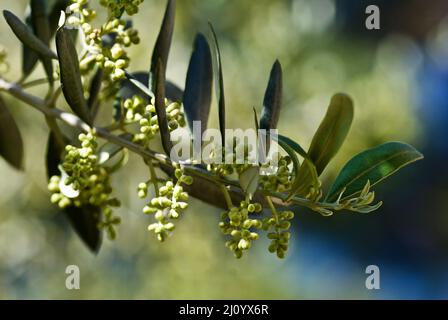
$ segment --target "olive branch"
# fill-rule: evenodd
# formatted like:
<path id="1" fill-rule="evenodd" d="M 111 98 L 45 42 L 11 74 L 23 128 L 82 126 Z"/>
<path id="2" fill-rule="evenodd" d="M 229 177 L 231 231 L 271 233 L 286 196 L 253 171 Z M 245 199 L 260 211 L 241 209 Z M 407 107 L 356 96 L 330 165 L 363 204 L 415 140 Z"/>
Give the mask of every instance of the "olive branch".
<path id="1" fill-rule="evenodd" d="M 326 114 L 306 151 L 294 140 L 282 135 L 269 138 L 266 148 L 274 141 L 285 151 L 274 174 L 262 174 L 263 164 L 222 164 L 212 165 L 176 163 L 168 156 L 173 147 L 170 132 L 186 125 L 192 129 L 193 121 L 201 121 L 205 130 L 210 110 L 213 81 L 216 91 L 221 142 L 226 143 L 225 101 L 222 63 L 217 37 L 210 23 L 214 56 L 206 37 L 200 33 L 196 36 L 183 90 L 164 78 L 174 26 L 175 0 L 168 0 L 160 31 L 152 54 L 149 72 L 127 73 L 129 62 L 125 48 L 139 43 L 138 32 L 121 16 L 137 14 L 140 1 L 123 1 L 110 6 L 108 1 L 99 1 L 110 10 L 107 20 L 100 28 L 93 27 L 95 12 L 86 0 L 56 1 L 54 7 L 48 8 L 45 1 L 30 0 L 30 17 L 23 22 L 11 12 L 4 10 L 4 17 L 14 33 L 24 46 L 23 77 L 15 83 L 0 77 L 0 90 L 41 112 L 45 116 L 50 132 L 47 156 L 51 201 L 63 209 L 81 237 L 93 251 L 99 249 L 102 227 L 113 239 L 116 234 L 115 227 L 121 220 L 113 215 L 111 207 L 119 206 L 119 200 L 111 197 L 110 175 L 125 165 L 128 151 L 138 154 L 148 167 L 150 179 L 138 185 L 138 196 L 147 199 L 149 186 L 153 187 L 155 195 L 142 210 L 147 214 L 154 214 L 155 222 L 148 227 L 163 242 L 174 230 L 174 222 L 187 207 L 189 195 L 226 209 L 221 218 L 220 229 L 231 238 L 226 244 L 238 259 L 259 238 L 257 230 L 264 229 L 271 240 L 269 250 L 284 258 L 291 235 L 289 231 L 294 214 L 288 207 L 303 206 L 328 217 L 339 210 L 367 213 L 380 208 L 381 202 L 373 204 L 375 196 L 371 188 L 404 166 L 424 157 L 415 148 L 402 142 L 388 142 L 360 153 L 347 162 L 325 195 L 319 177 L 343 144 L 352 122 L 354 110 L 352 100 L 348 95 L 339 93 L 332 97 Z M 282 101 L 282 68 L 279 61 L 275 61 L 269 74 L 260 121 L 254 109 L 255 127 L 266 130 L 275 129 L 279 120 Z M 0 96 L 0 154 L 15 168 L 22 168 L 23 147 L 20 132 Z M 115 100 L 113 122 L 104 128 L 95 125 L 96 116 L 111 100 Z M 25 82 L 38 60 L 43 64 L 48 78 Z M 78 141 L 70 140 L 61 132 L 60 123 L 82 132 Z M 30 94 L 25 89 L 48 83 L 48 94 L 43 98 Z M 158 135 L 164 152 L 156 152 L 149 143 Z M 57 107 L 61 92 L 72 112 L 67 112 Z M 75 42 L 77 35 L 84 49 L 78 57 Z M 68 17 L 58 15 L 60 10 L 78 14 Z M 53 60 L 58 61 L 59 73 L 54 75 Z M 51 49 L 49 41 L 55 36 L 56 52 Z M 270 213 L 263 219 L 259 218 L 264 208 Z M 167 177 L 157 176 L 156 167 Z M 96 138 L 106 141 L 100 148 Z M 238 140 L 230 148 L 238 148 Z M 216 150 L 219 157 L 223 150 Z"/>

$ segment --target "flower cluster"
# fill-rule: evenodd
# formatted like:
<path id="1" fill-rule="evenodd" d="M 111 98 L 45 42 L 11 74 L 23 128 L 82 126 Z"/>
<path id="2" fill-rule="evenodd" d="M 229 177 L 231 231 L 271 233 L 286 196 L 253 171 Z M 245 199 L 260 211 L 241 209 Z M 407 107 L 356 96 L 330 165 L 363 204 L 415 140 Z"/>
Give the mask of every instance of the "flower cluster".
<path id="1" fill-rule="evenodd" d="M 260 184 L 264 190 L 274 191 L 279 192 L 285 192 L 291 188 L 292 180 L 292 173 L 288 166 L 291 164 L 291 159 L 288 155 L 279 157 L 278 166 L 276 170 L 273 174 L 263 175 L 260 178 Z"/>
<path id="2" fill-rule="evenodd" d="M 250 249 L 253 240 L 257 240 L 259 236 L 254 230 L 262 228 L 262 221 L 253 218 L 249 215 L 259 213 L 263 210 L 261 204 L 257 203 L 250 203 L 247 201 L 242 201 L 238 207 L 233 207 L 228 211 L 223 213 L 219 225 L 220 228 L 223 233 L 232 237 L 232 239 L 226 242 L 226 246 L 233 252 L 236 258 L 241 258 L 243 254 L 243 251 Z"/>
<path id="3" fill-rule="evenodd" d="M 137 13 L 138 13 L 138 7 L 142 2 L 143 4 L 143 0 L 100 0 L 100 4 L 108 8 L 109 12 L 112 16 L 117 17 L 121 16 L 124 11 L 129 15 L 133 15 Z"/>
<path id="4" fill-rule="evenodd" d="M 146 145 L 148 141 L 154 137 L 159 131 L 158 121 L 155 107 L 154 104 L 155 102 L 153 98 L 150 104 L 146 104 L 144 99 L 138 95 L 134 95 L 131 99 L 126 99 L 123 103 L 123 107 L 125 111 L 125 118 L 127 122 L 139 122 L 140 126 L 140 132 L 134 135 L 133 141 L 142 145 Z M 181 105 L 177 102 L 171 102 L 167 99 L 165 99 L 165 103 L 168 126 L 170 131 L 177 129 L 179 127 L 184 127 L 186 124 L 184 114 Z"/>
<path id="5" fill-rule="evenodd" d="M 88 205 L 101 208 L 104 218 L 101 226 L 106 227 L 111 238 L 115 238 L 115 233 L 112 226 L 119 223 L 119 219 L 113 216 L 111 207 L 117 207 L 121 205 L 117 198 L 111 198 L 112 188 L 108 170 L 98 164 L 98 159 L 96 153 L 97 146 L 96 137 L 92 131 L 87 134 L 79 134 L 79 140 L 82 146 L 79 148 L 68 144 L 65 149 L 66 154 L 60 167 L 61 176 L 54 176 L 50 178 L 48 188 L 51 193 L 51 202 L 58 205 L 61 209 L 70 206 L 82 207 Z"/>
<path id="6" fill-rule="evenodd" d="M 88 0 L 72 0 L 75 2 L 69 6 L 70 12 L 73 14 L 67 19 L 67 23 L 71 25 L 81 26 L 83 32 L 85 36 L 85 42 L 86 50 L 83 56 L 81 57 L 80 68 L 83 73 L 89 72 L 97 65 L 104 70 L 106 75 L 113 82 L 126 78 L 124 69 L 129 66 L 129 58 L 125 49 L 133 44 L 138 44 L 140 40 L 136 29 L 129 27 L 124 19 L 118 18 L 114 16 L 109 17 L 108 21 L 99 28 L 95 28 L 90 22 L 96 15 L 95 11 L 87 8 Z M 130 1 L 120 1 L 123 2 L 132 2 Z"/>
<path id="7" fill-rule="evenodd" d="M 175 183 L 171 180 L 166 181 L 164 185 L 156 189 L 156 197 L 152 198 L 148 204 L 143 209 L 144 214 L 154 214 L 154 216 L 157 221 L 148 226 L 148 231 L 153 231 L 156 235 L 158 240 L 162 242 L 171 234 L 175 227 L 173 220 L 177 220 L 188 206 L 187 202 L 189 197 L 188 193 L 184 191 L 182 184 L 191 185 L 193 181 L 191 177 L 184 174 L 181 168 L 175 169 L 175 175 L 177 180 Z M 142 198 L 146 198 L 148 191 L 148 182 L 144 183 L 140 183 L 138 187 L 138 195 Z"/>
<path id="8" fill-rule="evenodd" d="M 284 258 L 289 246 L 289 240 L 291 235 L 289 231 L 291 224 L 289 220 L 293 220 L 295 214 L 291 211 L 284 211 L 282 212 L 273 212 L 272 217 L 264 219 L 263 224 L 263 229 L 266 231 L 270 231 L 267 236 L 271 239 L 271 243 L 268 249 L 271 253 L 276 253 L 279 258 Z"/>

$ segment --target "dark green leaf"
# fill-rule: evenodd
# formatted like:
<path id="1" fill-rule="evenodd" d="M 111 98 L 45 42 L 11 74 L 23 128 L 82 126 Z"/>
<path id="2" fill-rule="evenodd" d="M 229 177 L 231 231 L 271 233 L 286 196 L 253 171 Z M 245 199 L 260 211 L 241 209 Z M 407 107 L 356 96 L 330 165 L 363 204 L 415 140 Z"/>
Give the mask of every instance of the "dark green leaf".
<path id="1" fill-rule="evenodd" d="M 373 186 L 394 173 L 401 168 L 411 163 L 423 158 L 423 155 L 410 145 L 400 142 L 389 142 L 359 153 L 347 162 L 332 185 L 328 194 L 326 200 L 331 202 L 337 199 L 340 193 L 344 191 L 342 199 L 355 195 L 362 190 L 368 180 L 371 186 Z"/>
<path id="2" fill-rule="evenodd" d="M 278 140 L 276 141 L 281 141 L 285 143 L 295 150 L 299 155 L 306 159 L 309 159 L 310 161 L 310 158 L 306 152 L 298 143 L 287 137 L 279 134 L 280 135 L 274 136 L 271 138 Z"/>
<path id="3" fill-rule="evenodd" d="M 67 7 L 71 4 L 71 0 L 55 0 L 49 11 L 48 20 L 49 18 L 50 32 L 51 36 L 53 36 L 56 32 L 58 28 L 59 18 L 60 20 L 61 11 L 65 12 Z"/>
<path id="4" fill-rule="evenodd" d="M 280 62 L 276 60 L 272 67 L 270 74 L 268 85 L 266 89 L 263 104 L 263 108 L 260 121 L 260 129 L 268 130 L 272 129 L 276 129 L 279 118 L 282 101 L 282 70 Z"/>
<path id="5" fill-rule="evenodd" d="M 100 222 L 101 212 L 100 208 L 92 206 L 88 206 L 80 208 L 73 206 L 63 209 L 63 211 L 78 235 L 92 252 L 98 252 L 101 245 L 102 234 L 98 227 L 98 223 Z M 50 133 L 47 146 L 46 162 L 48 179 L 49 178 L 54 175 L 59 175 L 61 174 L 58 167 L 61 162 L 62 156 L 64 149 L 57 141 L 53 133 Z"/>
<path id="6" fill-rule="evenodd" d="M 162 23 L 156 42 L 152 55 L 151 62 L 150 75 L 150 79 L 148 79 L 148 87 L 152 90 L 154 83 L 153 83 L 158 60 L 160 59 L 163 67 L 166 71 L 167 67 L 168 57 L 170 49 L 174 26 L 176 2 L 175 0 L 168 0 L 164 16 Z"/>
<path id="7" fill-rule="evenodd" d="M 339 93 L 334 95 L 332 98 L 326 114 L 313 138 L 309 149 L 308 154 L 315 165 L 318 175 L 322 173 L 324 169 L 330 161 L 336 154 L 342 145 L 349 131 L 353 118 L 353 103 L 350 97 L 347 95 Z"/>
<path id="8" fill-rule="evenodd" d="M 168 80 L 166 80 L 165 86 L 165 90 L 166 98 L 174 102 L 182 102 L 183 92 L 184 91 L 177 86 L 177 85 L 172 82 Z"/>
<path id="9" fill-rule="evenodd" d="M 210 48 L 204 35 L 199 33 L 196 36 L 194 43 L 194 49 L 190 61 L 187 73 L 185 88 L 183 99 L 184 108 L 188 124 L 191 130 L 193 130 L 193 121 L 201 121 L 201 136 L 206 129 L 210 110 L 213 75 L 212 68 L 212 62 Z"/>
<path id="10" fill-rule="evenodd" d="M 99 102 L 98 99 L 101 89 L 101 87 L 103 79 L 103 70 L 100 68 L 98 68 L 95 74 L 91 80 L 89 88 L 89 97 L 87 103 L 87 105 L 91 113 L 92 120 L 96 119 L 96 114 L 98 110 L 96 106 Z"/>
<path id="11" fill-rule="evenodd" d="M 35 66 L 36 66 L 38 60 L 38 56 L 36 52 L 27 46 L 22 43 L 22 71 L 23 79 L 24 79 L 33 71 Z M 29 14 L 25 17 L 25 22 L 27 26 L 31 29 L 32 29 L 31 15 Z"/>
<path id="12" fill-rule="evenodd" d="M 215 78 L 215 82 L 216 94 L 218 103 L 219 119 L 219 124 L 221 135 L 221 140 L 223 147 L 225 144 L 225 105 L 224 86 L 222 66 L 220 49 L 216 34 L 213 27 L 211 23 L 209 23 L 213 38 L 214 39 L 215 49 L 216 64 L 217 72 L 215 72 L 216 77 Z"/>
<path id="13" fill-rule="evenodd" d="M 98 226 L 101 220 L 101 209 L 98 207 L 89 205 L 84 207 L 79 207 L 71 206 L 64 209 L 64 212 L 78 235 L 92 252 L 97 253 L 101 247 L 102 237 L 102 233 Z"/>
<path id="14" fill-rule="evenodd" d="M 162 144 L 165 152 L 169 157 L 172 147 L 172 142 L 170 137 L 170 133 L 166 114 L 165 99 L 165 71 L 161 60 L 158 60 L 157 67 L 155 73 L 155 106 L 161 138 Z"/>
<path id="15" fill-rule="evenodd" d="M 34 33 L 45 45 L 49 47 L 51 35 L 49 20 L 47 12 L 47 0 L 31 0 L 30 3 L 31 11 L 31 15 L 32 29 Z M 49 81 L 49 85 L 52 86 L 53 84 L 53 70 L 52 59 L 44 56 L 40 56 L 43 65 Z"/>
<path id="16" fill-rule="evenodd" d="M 126 77 L 129 82 L 142 93 L 147 97 L 144 98 L 149 99 L 150 97 L 154 97 L 154 93 L 140 81 L 133 76 L 133 75 L 126 72 Z"/>
<path id="17" fill-rule="evenodd" d="M 23 143 L 21 135 L 18 127 L 1 96 L 0 97 L 0 155 L 11 165 L 15 168 L 19 170 L 23 169 L 22 165 L 23 161 Z"/>
<path id="18" fill-rule="evenodd" d="M 91 124 L 91 116 L 84 96 L 79 67 L 78 55 L 69 30 L 62 27 L 58 29 L 56 36 L 56 43 L 59 60 L 62 89 L 67 102 L 75 114 L 79 116 L 83 120 L 89 124 Z"/>
<path id="19" fill-rule="evenodd" d="M 11 12 L 7 10 L 3 10 L 3 14 L 8 24 L 12 30 L 19 40 L 42 56 L 47 57 L 53 59 L 57 59 L 57 55 L 43 42 L 33 34 L 33 31 L 16 16 Z"/>

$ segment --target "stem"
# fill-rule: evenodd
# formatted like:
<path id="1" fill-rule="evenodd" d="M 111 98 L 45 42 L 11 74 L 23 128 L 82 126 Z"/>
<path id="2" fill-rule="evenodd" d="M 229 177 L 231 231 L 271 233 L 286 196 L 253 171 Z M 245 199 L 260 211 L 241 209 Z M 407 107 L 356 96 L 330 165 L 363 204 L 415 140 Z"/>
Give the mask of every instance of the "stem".
<path id="1" fill-rule="evenodd" d="M 159 196 L 158 179 L 153 165 L 152 160 L 149 160 L 144 162 L 148 163 L 147 164 L 149 168 L 150 172 L 150 182 L 153 184 L 156 196 L 158 197 Z"/>
<path id="2" fill-rule="evenodd" d="M 227 189 L 224 184 L 220 183 L 218 183 L 219 186 L 223 194 L 227 205 L 229 210 L 233 207 L 233 204 L 229 193 Z"/>
<path id="3" fill-rule="evenodd" d="M 43 84 L 47 84 L 48 83 L 48 79 L 46 78 L 40 78 L 42 79 L 38 79 L 27 82 L 22 84 L 21 86 L 23 89 L 28 88 L 30 88 L 39 85 Z"/>
<path id="4" fill-rule="evenodd" d="M 278 225 L 279 221 L 278 213 L 274 205 L 270 196 L 265 196 L 266 202 L 267 202 L 269 207 L 276 222 L 276 225 Z"/>

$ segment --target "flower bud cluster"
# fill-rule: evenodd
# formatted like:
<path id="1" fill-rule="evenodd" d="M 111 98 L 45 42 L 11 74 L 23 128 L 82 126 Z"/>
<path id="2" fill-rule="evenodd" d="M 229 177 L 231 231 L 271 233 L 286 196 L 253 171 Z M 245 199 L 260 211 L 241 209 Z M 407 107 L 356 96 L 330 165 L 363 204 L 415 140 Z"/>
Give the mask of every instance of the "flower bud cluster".
<path id="1" fill-rule="evenodd" d="M 114 16 L 110 16 L 107 22 L 103 24 L 100 28 L 96 28 L 89 23 L 96 15 L 95 11 L 87 8 L 88 0 L 74 0 L 69 9 L 74 14 L 67 19 L 68 24 L 76 25 L 81 27 L 85 36 L 85 44 L 88 52 L 81 58 L 80 64 L 80 68 L 83 73 L 91 72 L 96 64 L 104 70 L 110 81 L 114 82 L 125 78 L 125 73 L 124 69 L 129 66 L 129 58 L 125 49 L 133 44 L 138 44 L 140 40 L 136 29 L 131 28 L 127 28 L 125 20 Z M 106 44 L 104 40 L 106 38 L 112 39 L 112 43 Z"/>
<path id="2" fill-rule="evenodd" d="M 292 174 L 288 166 L 291 164 L 291 158 L 288 156 L 283 156 L 279 158 L 277 170 L 274 174 L 266 175 L 262 175 L 260 178 L 260 183 L 264 190 L 279 192 L 285 192 L 291 188 L 292 180 Z"/>
<path id="3" fill-rule="evenodd" d="M 252 154 L 253 146 L 242 141 L 238 137 L 234 137 L 233 141 L 231 146 L 227 145 L 224 150 L 222 147 L 214 148 L 211 153 L 210 158 L 214 161 L 209 161 L 209 164 L 207 166 L 207 170 L 216 174 L 220 176 L 227 176 L 231 175 L 236 172 L 238 174 L 244 171 L 250 167 L 255 163 L 254 154 Z"/>
<path id="4" fill-rule="evenodd" d="M 137 95 L 132 96 L 134 97 L 124 100 L 123 105 L 125 112 L 125 117 L 128 122 L 139 122 L 140 128 L 140 132 L 134 135 L 134 142 L 144 145 L 159 132 L 158 120 L 154 104 L 155 102 L 153 98 L 150 104 L 146 105 L 144 99 Z M 165 99 L 166 112 L 169 130 L 172 131 L 180 127 L 184 127 L 186 124 L 184 114 L 181 105 L 177 102 L 171 102 L 167 99 Z"/>
<path id="5" fill-rule="evenodd" d="M 273 212 L 273 216 L 269 218 L 263 219 L 263 229 L 266 231 L 271 231 L 267 235 L 271 242 L 268 248 L 269 252 L 273 253 L 275 252 L 278 258 L 284 258 L 289 246 L 289 241 L 291 234 L 289 231 L 291 224 L 289 220 L 293 220 L 295 214 L 291 211 L 284 211 L 282 212 Z"/>
<path id="6" fill-rule="evenodd" d="M 143 4 L 143 0 L 100 0 L 100 4 L 108 8 L 111 15 L 112 15 L 116 17 L 120 16 L 124 11 L 129 15 L 133 15 L 137 13 L 138 13 L 138 7 L 142 2 Z"/>
<path id="7" fill-rule="evenodd" d="M 184 191 L 182 184 L 191 185 L 193 181 L 192 177 L 185 175 L 181 169 L 176 169 L 175 174 L 177 180 L 175 184 L 172 180 L 165 181 L 167 182 L 157 190 L 156 195 L 143 209 L 144 214 L 154 214 L 156 221 L 148 226 L 148 231 L 152 231 L 156 234 L 158 241 L 163 242 L 171 233 L 175 227 L 173 221 L 179 219 L 182 213 L 188 206 L 187 202 L 189 197 L 188 193 Z M 147 183 L 140 183 L 138 189 L 139 197 L 147 197 L 148 187 Z"/>
<path id="8" fill-rule="evenodd" d="M 232 239 L 226 242 L 226 246 L 233 252 L 236 258 L 241 258 L 244 251 L 250 249 L 253 241 L 258 239 L 260 235 L 254 230 L 262 228 L 262 221 L 255 219 L 250 215 L 260 213 L 262 210 L 262 206 L 258 203 L 250 203 L 247 201 L 242 201 L 239 207 L 233 207 L 228 211 L 223 213 L 219 225 L 220 228 L 223 233 L 232 237 Z"/>
<path id="9" fill-rule="evenodd" d="M 87 134 L 80 134 L 79 137 L 81 144 L 80 148 L 68 144 L 65 149 L 65 156 L 60 166 L 62 176 L 54 176 L 50 178 L 48 188 L 51 193 L 51 202 L 62 208 L 70 206 L 82 207 L 87 205 L 101 208 L 105 220 L 102 224 L 111 229 L 111 225 L 118 224 L 119 220 L 112 216 L 112 212 L 111 207 L 117 207 L 121 205 L 117 198 L 111 198 L 112 188 L 110 180 L 110 175 L 106 168 L 99 165 L 97 155 L 95 154 L 97 147 L 96 137 L 92 131 Z"/>

